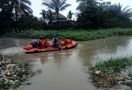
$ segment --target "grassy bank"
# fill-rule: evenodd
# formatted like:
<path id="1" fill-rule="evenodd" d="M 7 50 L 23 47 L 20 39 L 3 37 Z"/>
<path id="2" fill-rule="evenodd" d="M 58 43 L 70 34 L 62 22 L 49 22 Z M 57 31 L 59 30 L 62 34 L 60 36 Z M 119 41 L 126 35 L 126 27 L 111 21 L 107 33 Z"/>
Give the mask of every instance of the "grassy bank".
<path id="1" fill-rule="evenodd" d="M 132 57 L 129 58 L 125 57 L 127 58 L 123 58 L 111 59 L 102 63 L 99 63 L 95 65 L 96 66 L 90 68 L 90 73 L 91 79 L 93 83 L 96 87 L 103 88 L 109 88 L 114 86 L 118 84 L 119 83 L 124 84 L 130 86 L 132 85 L 132 73 L 125 73 L 125 69 L 129 67 L 130 66 L 132 66 Z"/>
<path id="2" fill-rule="evenodd" d="M 108 37 L 113 36 L 128 35 L 132 35 L 132 28 L 120 29 L 122 28 L 115 28 L 111 29 L 97 30 L 44 30 L 46 31 L 42 30 L 36 30 L 38 31 L 32 30 L 24 31 L 20 33 L 10 33 L 5 35 L 6 37 L 10 37 L 25 38 L 40 38 L 38 37 L 46 35 L 50 37 L 48 38 L 53 38 L 55 33 L 58 33 L 58 36 L 62 39 L 66 39 L 64 38 L 68 37 L 75 40 L 79 41 L 83 41 L 96 39 Z"/>

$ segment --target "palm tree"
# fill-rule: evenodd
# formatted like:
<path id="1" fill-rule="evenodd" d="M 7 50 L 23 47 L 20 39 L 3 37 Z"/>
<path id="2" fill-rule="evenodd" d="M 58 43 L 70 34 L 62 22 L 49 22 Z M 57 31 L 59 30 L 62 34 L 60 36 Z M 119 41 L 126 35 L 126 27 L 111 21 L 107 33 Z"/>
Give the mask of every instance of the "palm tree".
<path id="1" fill-rule="evenodd" d="M 16 12 L 18 12 L 20 15 L 20 13 L 27 14 L 32 14 L 32 9 L 30 8 L 31 2 L 28 0 L 0 0 L 0 6 L 1 12 L 3 12 L 12 13 L 12 14 Z"/>
<path id="2" fill-rule="evenodd" d="M 47 0 L 49 1 L 44 0 L 43 5 L 47 6 L 48 8 L 54 10 L 56 15 L 56 18 L 59 19 L 59 11 L 63 11 L 65 9 L 70 6 L 70 4 L 66 4 L 66 0 Z"/>
<path id="3" fill-rule="evenodd" d="M 67 16 L 69 20 L 71 20 L 73 15 L 74 14 L 70 11 L 72 10 L 69 11 Z"/>
<path id="4" fill-rule="evenodd" d="M 41 13 L 39 14 L 41 14 L 43 19 L 45 20 L 47 16 L 47 11 L 43 10 L 41 10 Z"/>
<path id="5" fill-rule="evenodd" d="M 29 6 L 31 5 L 31 2 L 28 0 L 10 0 L 12 1 L 12 5 L 13 7 L 12 8 L 12 12 L 15 11 L 14 13 L 16 21 L 18 20 L 18 18 L 24 15 L 31 15 L 33 11 L 32 10 Z"/>
<path id="6" fill-rule="evenodd" d="M 111 5 L 109 9 L 108 10 L 110 14 L 119 18 L 120 19 L 124 20 L 128 20 L 129 22 L 130 18 L 131 16 L 132 18 L 132 13 L 131 8 L 130 8 L 127 6 L 123 8 L 122 7 L 120 4 L 120 3 L 112 5 Z"/>

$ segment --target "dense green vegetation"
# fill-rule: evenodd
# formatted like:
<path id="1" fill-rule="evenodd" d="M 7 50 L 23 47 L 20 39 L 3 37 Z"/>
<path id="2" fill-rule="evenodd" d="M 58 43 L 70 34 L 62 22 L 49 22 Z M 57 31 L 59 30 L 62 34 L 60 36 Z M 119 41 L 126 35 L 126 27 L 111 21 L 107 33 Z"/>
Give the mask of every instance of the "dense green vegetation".
<path id="1" fill-rule="evenodd" d="M 90 68 L 90 73 L 93 84 L 98 87 L 105 88 L 112 87 L 118 84 L 118 83 L 125 84 L 129 86 L 131 86 L 132 85 L 132 81 L 131 83 L 130 81 L 132 77 L 132 75 L 128 73 L 125 73 L 125 70 L 127 67 L 132 65 L 132 58 L 124 57 L 126 58 L 115 58 L 117 59 L 112 58 L 107 61 L 104 61 L 106 62 L 96 64 L 95 66 Z M 123 74 L 124 73 L 126 74 Z"/>
<path id="2" fill-rule="evenodd" d="M 113 29 L 98 30 L 94 31 L 96 30 L 87 30 L 89 31 L 83 30 L 71 30 L 73 29 L 69 30 L 71 29 L 67 30 L 44 30 L 46 31 L 41 30 L 37 31 L 39 30 L 32 30 L 32 29 L 28 31 L 24 31 L 20 33 L 15 33 L 17 32 L 6 34 L 7 37 L 11 37 L 26 38 L 39 38 L 41 36 L 45 36 L 45 35 L 49 37 L 49 38 L 53 38 L 56 32 L 58 34 L 58 38 L 59 37 L 62 39 L 66 39 L 64 38 L 68 37 L 75 40 L 82 41 L 91 40 L 95 39 L 108 37 L 113 36 L 128 35 L 132 35 L 132 29 L 130 28 L 126 29 L 116 28 L 115 28 Z"/>
<path id="3" fill-rule="evenodd" d="M 77 13 L 72 13 L 74 12 L 70 11 L 69 12 L 67 16 L 69 16 L 63 20 L 64 19 L 59 19 L 60 11 L 64 10 L 71 5 L 66 2 L 68 0 L 48 0 L 50 1 L 43 0 L 43 6 L 48 8 L 48 11 L 45 10 L 45 8 L 40 12 L 42 16 L 41 18 L 36 18 L 38 17 L 33 16 L 33 12 L 31 8 L 30 9 L 31 4 L 30 0 L 0 0 L 0 21 L 3 21 L 1 22 L 0 23 L 0 35 L 7 33 L 18 32 L 25 30 L 24 33 L 27 32 L 28 32 L 29 29 L 36 29 L 34 30 L 42 29 L 47 30 L 54 29 L 58 30 L 59 29 L 78 29 L 78 31 L 82 29 L 82 28 L 88 30 L 88 29 L 109 28 L 117 28 L 124 27 L 128 28 L 132 27 L 132 22 L 130 16 L 131 18 L 132 14 L 131 8 L 123 6 L 119 3 L 120 4 L 111 4 L 111 2 L 107 2 L 100 0 L 77 0 L 77 1 L 79 4 L 77 8 L 80 11 Z M 77 18 L 77 21 L 73 21 L 72 19 L 72 15 L 74 15 L 76 14 Z M 46 21 L 50 20 L 49 21 L 49 22 Z M 72 35 L 75 36 L 77 35 Z"/>
<path id="4" fill-rule="evenodd" d="M 130 16 L 131 18 L 132 14 L 131 8 L 130 8 L 127 6 L 123 8 L 123 6 L 119 4 L 121 3 L 115 4 L 111 4 L 111 2 L 106 2 L 98 0 L 76 0 L 80 3 L 77 9 L 81 12 L 78 14 L 78 18 L 77 22 L 79 27 L 84 28 L 96 28 L 103 27 L 101 28 L 106 27 L 104 28 L 109 27 L 107 28 L 112 27 L 130 27 L 131 25 L 131 21 Z"/>
<path id="5" fill-rule="evenodd" d="M 26 16 L 31 16 L 33 11 L 32 10 L 30 7 L 31 3 L 29 0 L 3 0 L 5 1 L 1 0 L 0 1 L 0 22 L 1 20 L 0 25 L 0 34 L 7 33 L 5 32 L 10 32 L 13 27 L 14 29 L 18 27 L 18 22 L 20 25 L 20 21 L 22 25 L 23 24 L 26 22 L 22 23 L 21 20 L 22 18 Z"/>

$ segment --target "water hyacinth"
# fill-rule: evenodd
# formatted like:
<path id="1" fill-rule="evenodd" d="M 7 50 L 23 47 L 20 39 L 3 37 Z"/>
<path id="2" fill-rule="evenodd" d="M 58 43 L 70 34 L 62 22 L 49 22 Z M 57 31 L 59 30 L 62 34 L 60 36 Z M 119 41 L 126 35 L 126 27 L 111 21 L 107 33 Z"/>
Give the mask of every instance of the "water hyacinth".
<path id="1" fill-rule="evenodd" d="M 16 64 L 12 64 L 11 62 L 11 58 L 10 60 L 8 56 L 6 56 L 0 55 L 0 90 L 3 89 L 15 88 L 21 85 L 22 85 L 23 82 L 27 80 L 31 77 L 35 75 L 35 72 L 32 71 L 31 66 L 32 65 L 26 64 L 18 64 L 20 65 Z"/>
<path id="2" fill-rule="evenodd" d="M 119 84 L 130 86 L 132 85 L 132 73 L 129 73 L 125 72 L 125 70 L 128 66 L 132 66 L 132 57 L 128 58 L 127 57 L 125 58 L 120 58 L 114 59 L 110 58 L 112 59 L 106 61 L 102 63 L 97 64 L 93 67 L 90 67 L 90 78 L 91 78 L 94 85 L 99 88 L 110 88 L 115 86 Z"/>
<path id="3" fill-rule="evenodd" d="M 96 72 L 95 70 L 95 74 L 100 74 L 101 72 L 101 70 L 97 70 Z"/>

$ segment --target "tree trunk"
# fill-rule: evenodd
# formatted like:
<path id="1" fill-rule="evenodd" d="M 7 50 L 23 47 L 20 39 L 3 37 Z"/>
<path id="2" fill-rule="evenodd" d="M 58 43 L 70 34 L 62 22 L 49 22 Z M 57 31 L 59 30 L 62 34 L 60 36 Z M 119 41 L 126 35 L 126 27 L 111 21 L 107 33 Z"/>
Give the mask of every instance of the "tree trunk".
<path id="1" fill-rule="evenodd" d="M 15 17 L 16 23 L 18 20 L 18 11 L 16 9 L 18 8 L 15 8 Z"/>
<path id="2" fill-rule="evenodd" d="M 56 9 L 56 19 L 59 20 L 59 11 L 60 10 Z"/>

